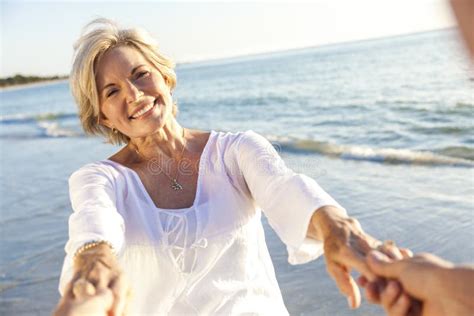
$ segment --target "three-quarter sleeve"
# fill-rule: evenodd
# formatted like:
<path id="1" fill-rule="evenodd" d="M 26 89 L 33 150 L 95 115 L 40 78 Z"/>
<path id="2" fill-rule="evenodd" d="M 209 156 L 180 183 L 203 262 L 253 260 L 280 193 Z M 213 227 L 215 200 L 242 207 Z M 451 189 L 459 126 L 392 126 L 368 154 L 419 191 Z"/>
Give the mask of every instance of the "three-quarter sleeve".
<path id="1" fill-rule="evenodd" d="M 275 231 L 281 240 L 286 244 L 288 252 L 288 260 L 290 264 L 301 264 L 317 258 L 323 253 L 323 246 L 322 242 L 305 237 L 312 216 L 316 210 L 323 206 L 335 206 L 344 210 L 332 197 L 321 188 L 315 180 L 305 175 L 296 173 L 287 167 L 273 146 L 263 137 L 250 130 L 241 135 L 238 145 L 237 158 L 238 164 L 249 190 L 257 204 L 261 207 L 270 225 Z"/>
<path id="2" fill-rule="evenodd" d="M 60 293 L 63 294 L 65 287 L 72 277 L 73 261 L 73 257 L 78 248 L 88 242 L 102 240 L 109 242 L 113 247 L 116 252 L 120 251 L 123 245 L 125 228 L 123 219 L 117 210 L 116 203 L 116 193 L 113 183 L 113 178 L 105 171 L 103 167 L 93 164 L 88 164 L 72 174 L 69 179 L 69 187 L 70 199 L 73 211 L 69 218 L 69 239 L 66 244 L 65 248 L 66 254 L 60 279 L 59 288 Z"/>

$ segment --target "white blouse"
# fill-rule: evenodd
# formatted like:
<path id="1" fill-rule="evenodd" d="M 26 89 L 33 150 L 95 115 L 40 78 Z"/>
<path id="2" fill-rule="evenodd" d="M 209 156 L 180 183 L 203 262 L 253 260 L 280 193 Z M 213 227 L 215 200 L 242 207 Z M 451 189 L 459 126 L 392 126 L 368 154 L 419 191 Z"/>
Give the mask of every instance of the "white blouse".
<path id="1" fill-rule="evenodd" d="M 69 239 L 65 248 L 66 254 L 59 286 L 61 294 L 72 277 L 72 258 L 76 250 L 84 243 L 95 240 L 108 240 L 118 253 L 119 261 L 131 284 L 133 291 L 130 315 L 239 315 L 243 314 L 262 315 L 287 315 L 265 240 L 261 217 L 262 210 L 270 225 L 287 246 L 290 264 L 302 264 L 314 259 L 323 253 L 322 243 L 305 237 L 309 222 L 315 210 L 326 205 L 341 207 L 313 179 L 289 170 L 272 145 L 264 138 L 254 132 L 225 133 L 212 131 L 200 159 L 197 191 L 193 206 L 181 209 L 164 209 L 156 207 L 136 172 L 111 160 L 104 160 L 88 164 L 73 173 L 69 180 L 71 204 L 74 211 L 69 220 Z"/>

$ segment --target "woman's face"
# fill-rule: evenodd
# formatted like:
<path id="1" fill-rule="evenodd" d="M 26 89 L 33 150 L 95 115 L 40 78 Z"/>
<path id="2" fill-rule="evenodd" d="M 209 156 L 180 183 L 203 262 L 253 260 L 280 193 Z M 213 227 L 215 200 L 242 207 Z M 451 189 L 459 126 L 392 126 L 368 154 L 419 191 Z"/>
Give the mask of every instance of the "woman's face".
<path id="1" fill-rule="evenodd" d="M 100 121 L 104 125 L 118 130 L 131 138 L 148 136 L 160 130 L 172 116 L 172 99 L 170 89 L 160 72 L 136 49 L 128 46 L 119 46 L 105 53 L 97 66 L 96 73 L 96 80 L 99 97 L 99 103 L 102 114 Z"/>

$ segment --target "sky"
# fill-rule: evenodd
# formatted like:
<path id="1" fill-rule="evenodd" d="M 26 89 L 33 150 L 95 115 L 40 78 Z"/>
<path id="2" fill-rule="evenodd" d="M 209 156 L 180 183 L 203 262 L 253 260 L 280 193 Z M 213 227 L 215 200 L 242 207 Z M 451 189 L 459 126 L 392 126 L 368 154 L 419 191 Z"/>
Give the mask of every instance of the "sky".
<path id="1" fill-rule="evenodd" d="M 188 62 L 269 52 L 419 32 L 451 27 L 456 25 L 446 0 L 347 0 L 281 1 L 238 2 L 224 1 L 215 2 L 109 1 L 56 1 L 52 2 L 34 1 L 16 1 L 0 0 L 0 78 L 17 74 L 45 76 L 68 73 L 72 62 L 73 44 L 86 24 L 96 17 L 106 17 L 114 20 L 124 27 L 143 27 L 159 41 L 161 51 L 178 62 Z"/>

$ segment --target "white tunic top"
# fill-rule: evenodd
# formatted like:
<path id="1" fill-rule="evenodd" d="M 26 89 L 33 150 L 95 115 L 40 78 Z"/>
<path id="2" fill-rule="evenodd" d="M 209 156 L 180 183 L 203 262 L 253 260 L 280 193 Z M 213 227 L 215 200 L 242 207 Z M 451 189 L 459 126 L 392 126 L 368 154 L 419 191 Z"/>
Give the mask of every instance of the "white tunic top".
<path id="1" fill-rule="evenodd" d="M 66 255 L 60 280 L 61 294 L 72 275 L 72 256 L 81 245 L 91 240 L 108 240 L 118 252 L 119 261 L 134 289 L 130 315 L 239 315 L 243 314 L 264 315 L 287 315 L 264 236 L 261 218 L 262 210 L 269 223 L 287 246 L 290 264 L 305 263 L 320 256 L 323 252 L 322 243 L 305 237 L 309 222 L 315 210 L 325 205 L 339 206 L 313 179 L 289 170 L 271 144 L 263 137 L 253 132 L 227 133 L 212 131 L 200 160 L 196 197 L 191 207 L 180 209 L 164 209 L 156 207 L 136 172 L 111 160 L 104 160 L 86 165 L 72 174 L 69 180 L 71 202 L 74 211 L 69 220 L 69 239 L 65 247 Z"/>

